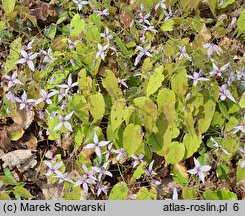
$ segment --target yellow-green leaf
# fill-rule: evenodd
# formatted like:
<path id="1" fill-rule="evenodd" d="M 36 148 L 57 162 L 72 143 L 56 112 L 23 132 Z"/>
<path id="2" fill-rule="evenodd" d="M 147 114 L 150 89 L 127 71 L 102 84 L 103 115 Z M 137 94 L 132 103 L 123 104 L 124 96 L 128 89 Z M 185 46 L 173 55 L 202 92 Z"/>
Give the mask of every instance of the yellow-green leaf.
<path id="1" fill-rule="evenodd" d="M 245 92 L 244 92 L 241 97 L 240 102 L 239 100 L 239 105 L 241 108 L 245 108 Z"/>
<path id="2" fill-rule="evenodd" d="M 88 100 L 89 104 L 89 110 L 94 119 L 93 123 L 94 122 L 98 122 L 97 121 L 102 119 L 105 111 L 105 104 L 103 96 L 101 93 L 97 93 L 95 94 L 90 96 Z"/>
<path id="3" fill-rule="evenodd" d="M 169 123 L 172 124 L 174 121 L 176 117 L 175 106 L 176 99 L 175 94 L 172 90 L 165 88 L 160 90 L 157 99 L 158 107 L 160 114 L 162 111 L 165 115 Z"/>
<path id="4" fill-rule="evenodd" d="M 10 48 L 10 52 L 8 56 L 5 64 L 5 68 L 4 69 L 6 74 L 10 71 L 16 66 L 16 62 L 17 62 L 19 58 L 19 54 L 21 50 L 22 47 L 21 42 L 21 38 L 18 38 L 16 39 L 11 43 Z"/>
<path id="5" fill-rule="evenodd" d="M 113 106 L 112 105 L 111 114 L 111 124 L 113 132 L 120 127 L 120 126 L 124 120 L 123 115 L 124 117 L 124 111 L 126 104 L 125 98 L 124 100 L 123 98 L 118 100 L 117 100 Z"/>
<path id="6" fill-rule="evenodd" d="M 16 0 L 2 0 L 2 6 L 6 14 L 8 14 L 14 11 L 14 7 L 15 7 Z"/>
<path id="7" fill-rule="evenodd" d="M 32 198 L 33 197 L 29 191 L 23 187 L 19 186 L 16 186 L 14 189 L 14 193 L 22 197 L 27 198 Z"/>
<path id="8" fill-rule="evenodd" d="M 141 128 L 139 125 L 129 124 L 124 131 L 123 136 L 123 147 L 127 153 L 130 158 L 140 147 L 142 142 L 143 136 L 141 129 Z"/>
<path id="9" fill-rule="evenodd" d="M 163 66 L 161 66 L 155 69 L 153 74 L 150 77 L 147 87 L 147 95 L 148 97 L 152 94 L 156 92 L 161 86 L 162 85 L 162 81 L 164 80 L 163 70 Z"/>
<path id="10" fill-rule="evenodd" d="M 70 36 L 77 36 L 84 30 L 85 24 L 84 20 L 80 18 L 80 16 L 81 15 L 78 14 L 74 15 L 71 21 L 70 26 Z"/>
<path id="11" fill-rule="evenodd" d="M 125 200 L 127 196 L 128 192 L 128 188 L 126 183 L 124 182 L 118 182 L 113 188 L 111 192 L 110 191 L 109 200 Z"/>
<path id="12" fill-rule="evenodd" d="M 164 31 L 172 31 L 173 29 L 174 21 L 172 19 L 168 19 L 168 20 L 164 22 L 161 26 L 161 30 Z"/>

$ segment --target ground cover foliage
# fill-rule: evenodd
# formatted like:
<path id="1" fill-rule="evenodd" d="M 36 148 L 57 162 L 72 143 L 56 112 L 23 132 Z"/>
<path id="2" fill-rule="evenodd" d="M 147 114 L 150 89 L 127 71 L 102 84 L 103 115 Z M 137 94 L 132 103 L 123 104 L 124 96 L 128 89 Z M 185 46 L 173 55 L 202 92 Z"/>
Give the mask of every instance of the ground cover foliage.
<path id="1" fill-rule="evenodd" d="M 192 0 L 151 0 L 102 1 L 60 0 L 43 1 L 21 0 L 2 0 L 0 6 L 0 135 L 0 199 L 189 199 L 245 199 L 245 145 L 244 141 L 245 125 L 245 96 L 244 91 L 245 77 L 244 52 L 245 9 L 243 0 Z"/>

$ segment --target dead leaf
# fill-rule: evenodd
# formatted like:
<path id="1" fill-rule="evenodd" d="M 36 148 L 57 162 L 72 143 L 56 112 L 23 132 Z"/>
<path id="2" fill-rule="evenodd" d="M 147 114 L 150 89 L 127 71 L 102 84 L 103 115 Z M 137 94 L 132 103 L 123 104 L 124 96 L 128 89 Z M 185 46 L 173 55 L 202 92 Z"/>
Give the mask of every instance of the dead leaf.
<path id="1" fill-rule="evenodd" d="M 14 122 L 18 125 L 19 125 L 24 129 L 30 128 L 29 127 L 33 121 L 34 119 L 34 115 L 35 115 L 34 111 L 30 110 L 31 111 L 27 111 L 24 109 L 22 110 L 18 110 L 14 116 L 12 118 Z"/>
<path id="2" fill-rule="evenodd" d="M 210 40 L 212 36 L 210 31 L 206 26 L 205 24 L 204 24 L 201 29 L 200 33 L 202 37 L 205 42 Z"/>
<path id="3" fill-rule="evenodd" d="M 23 172 L 34 167 L 37 163 L 37 162 L 35 159 L 36 156 L 32 154 L 33 153 L 29 150 L 15 150 L 3 155 L 1 158 L 3 161 L 3 167 L 9 167 L 9 169 L 12 169 L 16 167 L 21 172 Z"/>
<path id="4" fill-rule="evenodd" d="M 4 129 L 2 132 L 0 129 L 0 149 L 2 149 L 4 151 L 9 151 L 11 148 L 10 144 L 10 140 L 7 135 L 7 130 Z"/>
<path id="5" fill-rule="evenodd" d="M 40 187 L 42 190 L 42 195 L 43 195 L 42 199 L 47 200 L 63 200 L 63 184 L 60 184 L 57 182 L 53 184 L 47 183 L 43 181 L 42 180 Z"/>
<path id="6" fill-rule="evenodd" d="M 52 17 L 58 16 L 57 15 L 56 11 L 49 8 L 49 4 L 48 3 L 44 3 L 44 2 L 39 1 L 35 3 L 32 7 L 32 9 L 30 9 L 30 14 L 36 17 L 37 21 L 38 20 L 46 21 L 49 16 Z"/>
<path id="7" fill-rule="evenodd" d="M 186 168 L 182 163 L 177 163 L 179 164 L 175 164 L 174 167 L 176 169 L 180 172 L 183 176 L 188 177 L 187 169 Z"/>
<path id="8" fill-rule="evenodd" d="M 67 133 L 63 134 L 61 141 L 61 146 L 64 151 L 69 152 L 70 152 L 72 144 L 72 140 L 73 140 L 71 135 L 70 133 Z"/>
<path id="9" fill-rule="evenodd" d="M 27 140 L 29 141 L 24 142 L 24 145 L 26 145 L 28 149 L 36 150 L 37 148 L 37 138 L 33 135 Z"/>

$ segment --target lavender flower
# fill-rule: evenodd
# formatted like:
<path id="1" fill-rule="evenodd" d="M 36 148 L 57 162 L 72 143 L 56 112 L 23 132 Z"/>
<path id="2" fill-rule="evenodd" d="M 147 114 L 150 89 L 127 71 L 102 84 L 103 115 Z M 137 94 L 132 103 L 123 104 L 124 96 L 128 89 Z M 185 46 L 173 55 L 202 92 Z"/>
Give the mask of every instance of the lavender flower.
<path id="1" fill-rule="evenodd" d="M 13 76 L 6 75 L 4 76 L 8 81 L 8 89 L 9 89 L 16 84 L 19 85 L 23 85 L 23 83 L 19 80 L 17 78 L 17 72 L 15 72 L 11 75 Z"/>
<path id="2" fill-rule="evenodd" d="M 45 175 L 49 177 L 50 175 L 55 174 L 61 176 L 63 175 L 61 171 L 58 170 L 62 167 L 63 164 L 62 161 L 55 164 L 51 163 L 48 161 L 44 161 L 44 163 L 49 169 Z"/>
<path id="3" fill-rule="evenodd" d="M 152 160 L 152 161 L 149 165 L 148 169 L 144 169 L 146 175 L 150 177 L 152 177 L 156 175 L 157 174 L 154 170 L 153 172 L 153 168 L 154 160 Z"/>
<path id="4" fill-rule="evenodd" d="M 109 15 L 109 10 L 107 8 L 102 11 L 94 11 L 98 13 L 98 16 L 105 16 Z"/>
<path id="5" fill-rule="evenodd" d="M 235 126 L 233 134 L 234 133 L 238 133 L 236 132 L 241 131 L 244 135 L 245 133 L 245 116 L 244 114 L 243 120 L 244 121 L 240 124 L 236 126 Z M 245 152 L 244 153 L 245 155 Z"/>
<path id="6" fill-rule="evenodd" d="M 85 173 L 83 173 L 85 174 L 81 176 L 80 180 L 77 181 L 74 185 L 75 187 L 81 185 L 82 185 L 82 186 L 84 190 L 84 191 L 88 192 L 88 184 L 96 184 L 97 179 L 92 175 L 94 175 L 94 171 L 88 171 L 87 167 L 85 167 L 87 166 L 83 164 L 82 167 Z"/>
<path id="7" fill-rule="evenodd" d="M 127 155 L 126 151 L 122 148 L 119 149 L 114 151 L 116 153 L 117 153 L 116 159 L 117 161 L 125 159 L 127 159 Z"/>
<path id="8" fill-rule="evenodd" d="M 213 64 L 213 70 L 209 73 L 211 77 L 216 76 L 222 77 L 222 72 L 226 70 L 228 68 L 229 64 L 229 63 L 226 64 L 220 68 L 218 68 L 215 64 L 214 62 Z"/>
<path id="9" fill-rule="evenodd" d="M 110 44 L 108 44 L 103 47 L 102 46 L 101 44 L 98 44 L 98 48 L 99 50 L 96 54 L 96 60 L 100 55 L 102 59 L 105 60 L 105 53 L 103 53 L 107 50 L 105 49 L 108 49 L 109 45 Z"/>
<path id="10" fill-rule="evenodd" d="M 127 89 L 128 87 L 125 81 L 127 80 L 125 79 L 123 79 L 117 78 L 118 83 L 126 87 Z"/>
<path id="11" fill-rule="evenodd" d="M 76 4 L 77 4 L 79 11 L 82 9 L 83 5 L 86 5 L 90 3 L 88 1 L 74 0 L 72 1 Z"/>
<path id="12" fill-rule="evenodd" d="M 194 72 L 193 76 L 189 75 L 187 75 L 185 76 L 193 80 L 193 85 L 196 86 L 197 85 L 199 81 L 209 81 L 209 79 L 207 78 L 201 77 L 201 73 L 199 72 L 200 73 Z"/>
<path id="13" fill-rule="evenodd" d="M 15 100 L 16 102 L 20 103 L 20 110 L 23 110 L 25 108 L 28 110 L 30 108 L 29 105 L 30 103 L 34 103 L 36 101 L 32 99 L 27 99 L 27 95 L 25 91 L 24 91 L 21 97 L 21 99 L 16 97 Z"/>
<path id="14" fill-rule="evenodd" d="M 93 139 L 94 143 L 88 144 L 84 147 L 85 149 L 90 148 L 95 148 L 95 152 L 97 156 L 101 159 L 101 157 L 102 157 L 100 148 L 106 145 L 108 145 L 110 141 L 100 141 L 99 143 L 98 137 L 96 133 L 96 131 L 94 134 L 94 138 Z"/>
<path id="15" fill-rule="evenodd" d="M 148 20 L 149 16 L 150 18 L 150 13 L 146 14 L 145 14 L 142 12 L 139 13 L 140 18 L 139 23 L 145 24 L 143 23 L 145 23 L 149 25 L 150 27 L 151 24 Z"/>
<path id="16" fill-rule="evenodd" d="M 28 44 L 23 46 L 22 50 L 27 51 L 27 50 L 31 50 L 32 49 L 32 45 L 34 41 L 34 40 L 35 39 L 31 40 Z"/>
<path id="17" fill-rule="evenodd" d="M 44 89 L 41 89 L 40 92 L 42 96 L 42 98 L 37 99 L 35 103 L 35 105 L 36 105 L 44 101 L 45 102 L 48 104 L 52 104 L 52 100 L 49 98 L 55 95 L 56 94 L 58 93 L 55 91 L 53 91 L 48 94 L 47 93 Z"/>
<path id="18" fill-rule="evenodd" d="M 206 172 L 210 170 L 211 168 L 211 166 L 207 165 L 202 166 L 201 167 L 199 162 L 194 156 L 194 161 L 195 167 L 193 169 L 186 171 L 189 173 L 193 175 L 196 174 L 198 174 L 199 178 L 202 182 L 204 182 L 204 178 L 205 178 L 204 172 Z"/>
<path id="19" fill-rule="evenodd" d="M 72 112 L 71 112 L 67 115 L 64 117 L 62 117 L 59 113 L 58 117 L 60 121 L 55 127 L 54 130 L 55 131 L 62 127 L 64 125 L 66 129 L 72 132 L 73 131 L 71 125 L 68 121 L 72 116 L 74 112 L 73 110 Z"/>
<path id="20" fill-rule="evenodd" d="M 33 53 L 35 54 L 30 53 L 28 54 L 23 50 L 21 50 L 21 54 L 24 58 L 19 59 L 16 63 L 17 64 L 22 64 L 27 63 L 28 67 L 33 71 L 35 70 L 34 63 L 31 61 L 37 57 L 38 53 Z"/>
<path id="21" fill-rule="evenodd" d="M 98 184 L 97 187 L 97 198 L 101 193 L 102 192 L 107 196 L 109 188 L 108 187 L 108 186 L 100 184 Z"/>
<path id="22" fill-rule="evenodd" d="M 239 151 L 243 153 L 245 156 L 245 146 L 244 144 L 243 148 L 239 148 Z M 244 159 L 241 163 L 241 168 L 245 168 L 245 161 Z"/>
<path id="23" fill-rule="evenodd" d="M 112 173 L 106 170 L 108 165 L 110 161 L 108 161 L 104 163 L 102 167 L 98 167 L 98 166 L 91 168 L 100 175 L 98 175 L 98 180 L 100 181 L 103 175 L 107 175 L 108 176 L 113 177 Z"/>
<path id="24" fill-rule="evenodd" d="M 44 56 L 43 61 L 45 63 L 49 63 L 54 61 L 55 59 L 55 58 L 51 56 L 52 50 L 50 47 L 47 52 L 43 50 L 41 51 Z"/>
<path id="25" fill-rule="evenodd" d="M 102 153 L 106 155 L 106 160 L 107 162 L 111 154 L 115 152 L 116 151 L 112 148 L 113 144 L 114 143 L 111 143 L 107 146 L 107 150 L 104 152 Z"/>
<path id="26" fill-rule="evenodd" d="M 186 47 L 184 46 L 185 47 L 178 46 L 180 52 L 180 56 L 176 59 L 179 60 L 183 59 L 181 58 L 185 58 L 190 61 L 191 61 L 191 57 L 186 53 Z"/>
<path id="27" fill-rule="evenodd" d="M 226 98 L 228 98 L 234 102 L 236 103 L 236 101 L 234 97 L 232 95 L 228 89 L 226 89 L 226 84 L 223 84 L 220 88 L 219 86 L 220 92 L 220 98 L 223 102 Z"/>
<path id="28" fill-rule="evenodd" d="M 73 182 L 71 179 L 67 178 L 67 173 L 64 173 L 64 174 L 60 172 L 57 174 L 55 175 L 57 176 L 53 176 L 59 180 L 58 184 L 59 183 L 61 183 L 65 181 L 70 183 L 74 183 Z"/>
<path id="29" fill-rule="evenodd" d="M 138 156 L 137 156 L 133 154 L 131 157 L 134 159 L 133 168 L 134 168 L 140 164 L 142 162 L 144 162 L 143 157 L 144 159 L 144 155 L 142 154 L 141 154 Z"/>
<path id="30" fill-rule="evenodd" d="M 171 8 L 170 6 L 169 11 L 170 12 L 164 11 L 165 18 L 164 21 L 166 21 L 172 17 L 173 15 L 173 13 Z"/>
<path id="31" fill-rule="evenodd" d="M 105 31 L 104 33 L 100 33 L 100 35 L 101 37 L 109 40 L 113 38 L 113 37 L 110 33 L 108 28 L 106 26 Z"/>
<path id="32" fill-rule="evenodd" d="M 62 84 L 57 86 L 64 89 L 65 89 L 65 94 L 67 95 L 71 88 L 72 88 L 78 85 L 78 82 L 76 82 L 72 83 L 72 80 L 71 73 L 68 78 L 67 84 Z"/>
<path id="33" fill-rule="evenodd" d="M 162 0 L 156 4 L 155 9 L 156 10 L 160 7 L 164 10 L 168 9 L 167 8 L 164 2 L 166 1 L 164 0 Z"/>
<path id="34" fill-rule="evenodd" d="M 167 200 L 178 200 L 178 195 L 177 190 L 174 186 L 173 192 L 172 199 L 164 199 Z"/>
<path id="35" fill-rule="evenodd" d="M 139 62 L 141 58 L 145 55 L 149 57 L 153 57 L 152 56 L 149 52 L 149 51 L 151 47 L 150 45 L 145 48 L 138 46 L 136 47 L 138 48 L 140 52 L 137 56 L 135 60 L 134 66 L 136 66 Z"/>
<path id="36" fill-rule="evenodd" d="M 203 47 L 208 49 L 208 57 L 212 57 L 210 56 L 214 53 L 212 52 L 216 52 L 219 56 L 222 52 L 223 54 L 223 50 L 218 46 L 214 44 L 210 43 L 207 43 L 203 45 Z"/>

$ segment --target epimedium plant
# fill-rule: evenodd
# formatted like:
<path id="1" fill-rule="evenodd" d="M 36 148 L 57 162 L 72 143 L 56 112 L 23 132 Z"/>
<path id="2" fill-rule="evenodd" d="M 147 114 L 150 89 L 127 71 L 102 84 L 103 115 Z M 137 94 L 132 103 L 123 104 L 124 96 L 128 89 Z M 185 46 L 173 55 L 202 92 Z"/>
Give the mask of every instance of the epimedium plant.
<path id="1" fill-rule="evenodd" d="M 63 185 L 64 199 L 79 199 L 81 190 L 103 199 L 159 199 L 157 188 L 161 188 L 162 169 L 154 161 L 159 158 L 168 165 L 163 169 L 169 169 L 173 179 L 182 189 L 182 194 L 175 188 L 167 197 L 187 199 L 236 199 L 241 198 L 228 189 L 211 191 L 208 187 L 199 197 L 194 190 L 188 190 L 189 186 L 200 187 L 208 179 L 218 184 L 222 182 L 241 182 L 245 179 L 244 148 L 241 138 L 245 133 L 244 106 L 244 88 L 245 76 L 244 57 L 238 49 L 243 48 L 244 34 L 244 11 L 238 1 L 224 1 L 210 0 L 205 3 L 209 8 L 209 14 L 205 14 L 200 8 L 202 4 L 200 0 L 190 1 L 175 0 L 149 1 L 142 0 L 130 1 L 61 1 L 62 9 L 57 15 L 56 21 L 46 26 L 44 32 L 27 37 L 24 33 L 16 35 L 16 24 L 24 30 L 29 25 L 34 29 L 39 29 L 38 17 L 31 14 L 27 6 L 19 6 L 16 0 L 3 1 L 4 16 L 0 22 L 0 44 L 9 53 L 4 58 L 1 86 L 3 90 L 1 110 L 1 117 L 10 118 L 22 109 L 29 113 L 35 111 L 36 118 L 35 123 L 45 134 L 46 139 L 54 143 L 68 135 L 72 140 L 72 147 L 69 153 L 75 162 L 72 171 L 68 166 L 68 162 L 59 154 L 53 155 L 49 150 L 45 155 L 45 160 L 39 163 L 45 165 L 47 170 L 45 174 L 48 182 Z M 24 133 L 16 131 L 10 138 L 13 142 L 21 139 Z M 6 174 L 0 180 L 7 185 L 25 184 L 5 180 Z M 46 4 L 51 8 L 58 3 L 54 0 Z M 236 177 L 232 176 L 233 171 L 232 162 L 236 168 Z M 20 8 L 26 13 L 25 19 L 20 12 Z M 9 198 L 4 190 L 1 197 Z M 235 10 L 234 14 L 226 15 L 230 10 Z M 23 198 L 32 198 L 27 194 L 23 194 Z M 75 177 L 71 174 L 74 170 L 78 173 Z M 15 23 L 15 17 L 22 22 Z M 88 151 L 94 152 L 88 156 Z"/>

